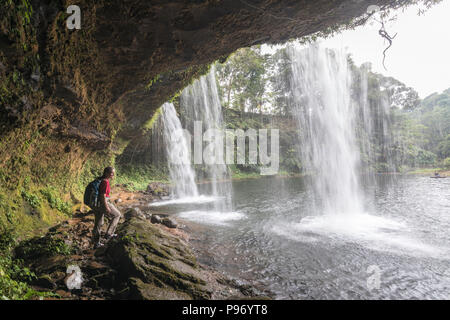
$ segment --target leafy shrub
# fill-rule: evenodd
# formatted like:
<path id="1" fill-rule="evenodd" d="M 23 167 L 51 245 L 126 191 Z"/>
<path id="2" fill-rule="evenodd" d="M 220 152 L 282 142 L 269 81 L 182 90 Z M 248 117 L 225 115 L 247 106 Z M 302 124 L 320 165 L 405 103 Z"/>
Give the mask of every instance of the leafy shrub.
<path id="1" fill-rule="evenodd" d="M 450 157 L 447 158 L 443 160 L 443 165 L 446 169 L 450 169 Z"/>
<path id="2" fill-rule="evenodd" d="M 33 194 L 26 191 L 27 190 L 22 189 L 21 195 L 24 200 L 32 207 L 36 209 L 40 207 L 41 203 L 41 199 L 37 196 Z"/>
<path id="3" fill-rule="evenodd" d="M 23 261 L 18 259 L 13 259 L 11 253 L 13 248 L 16 243 L 16 235 L 12 229 L 0 224 L 0 300 L 7 300 L 11 299 L 16 300 L 30 299 L 36 297 L 43 297 L 53 295 L 52 293 L 44 292 L 37 292 L 26 283 L 36 278 L 35 274 L 29 269 L 23 265 Z"/>

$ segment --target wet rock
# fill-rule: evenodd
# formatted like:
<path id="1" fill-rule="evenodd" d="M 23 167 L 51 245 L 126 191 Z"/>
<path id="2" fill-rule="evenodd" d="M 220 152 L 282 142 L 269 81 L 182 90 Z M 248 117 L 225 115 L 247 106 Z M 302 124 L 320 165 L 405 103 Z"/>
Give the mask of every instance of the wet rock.
<path id="1" fill-rule="evenodd" d="M 116 232 L 118 236 L 96 250 L 93 250 L 91 241 L 94 219 L 90 216 L 82 216 L 71 219 L 52 228 L 47 235 L 22 242 L 15 252 L 37 276 L 33 286 L 38 290 L 51 291 L 59 294 L 61 299 L 80 299 L 84 300 L 107 299 L 221 299 L 231 296 L 220 293 L 226 292 L 230 285 L 223 285 L 216 281 L 217 277 L 203 267 L 198 265 L 192 251 L 183 239 L 173 231 L 153 224 L 145 218 L 146 214 L 137 208 L 129 208 L 125 214 L 127 219 L 120 224 Z M 82 281 L 81 290 L 74 287 L 70 291 L 67 286 L 68 279 L 75 274 L 67 268 L 72 265 L 80 266 Z M 162 220 L 166 218 L 166 224 L 173 227 L 176 222 L 163 213 L 150 217 Z M 243 291 L 233 288 L 233 295 L 242 296 Z M 71 243 L 71 250 L 67 252 L 64 246 L 66 240 Z"/>
<path id="2" fill-rule="evenodd" d="M 162 219 L 161 223 L 169 228 L 177 228 L 178 224 L 176 221 L 170 218 L 167 217 Z"/>
<path id="3" fill-rule="evenodd" d="M 46 274 L 39 277 L 31 283 L 33 284 L 31 285 L 39 286 L 39 287 L 48 289 L 52 290 L 57 288 L 57 286 L 51 276 Z"/>
<path id="4" fill-rule="evenodd" d="M 134 209 L 139 217 L 142 218 L 144 218 L 145 220 L 146 216 L 145 215 L 140 208 L 136 207 Z"/>
<path id="5" fill-rule="evenodd" d="M 151 223 L 156 224 L 160 224 L 162 221 L 161 217 L 158 215 L 153 214 L 151 217 Z"/>
<path id="6" fill-rule="evenodd" d="M 128 220 L 135 217 L 139 217 L 139 218 L 143 216 L 142 211 L 138 208 L 130 208 L 128 209 L 127 209 L 124 215 L 125 220 Z"/>
<path id="7" fill-rule="evenodd" d="M 51 272 L 50 276 L 53 281 L 55 281 L 55 283 L 61 283 L 63 282 L 65 277 L 66 277 L 66 273 L 61 271 L 56 271 L 52 273 Z"/>
<path id="8" fill-rule="evenodd" d="M 159 182 L 151 182 L 147 187 L 147 193 L 149 193 L 151 195 L 161 197 L 170 195 L 169 194 L 169 186 L 166 184 Z"/>
<path id="9" fill-rule="evenodd" d="M 152 215 L 152 213 L 150 212 L 144 212 L 144 215 L 146 219 L 151 219 Z"/>
<path id="10" fill-rule="evenodd" d="M 148 222 L 147 220 L 133 217 L 118 227 L 119 240 L 108 247 L 107 255 L 111 265 L 117 266 L 118 274 L 122 281 L 126 281 L 130 290 L 127 297 L 129 299 L 206 299 L 211 297 L 211 291 L 207 289 L 205 280 L 200 276 L 195 257 L 187 245 L 177 237 Z"/>

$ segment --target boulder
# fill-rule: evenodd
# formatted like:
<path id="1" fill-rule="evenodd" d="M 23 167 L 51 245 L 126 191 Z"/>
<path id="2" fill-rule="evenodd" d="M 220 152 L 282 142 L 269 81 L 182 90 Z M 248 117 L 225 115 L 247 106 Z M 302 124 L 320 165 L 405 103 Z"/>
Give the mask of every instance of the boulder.
<path id="1" fill-rule="evenodd" d="M 166 184 L 159 182 L 151 182 L 147 187 L 147 193 L 152 195 L 155 196 L 161 197 L 168 196 L 169 194 L 169 186 Z"/>
<path id="2" fill-rule="evenodd" d="M 177 228 L 178 224 L 176 221 L 170 218 L 167 217 L 162 219 L 161 223 L 169 228 Z"/>
<path id="3" fill-rule="evenodd" d="M 108 247 L 107 256 L 111 265 L 116 266 L 121 281 L 125 282 L 130 289 L 125 299 L 209 299 L 212 294 L 191 250 L 183 240 L 152 224 L 148 220 L 133 217 L 119 226 L 118 231 L 118 240 Z"/>
<path id="4" fill-rule="evenodd" d="M 151 223 L 158 224 L 162 223 L 162 220 L 160 216 L 155 214 L 154 213 L 151 217 Z"/>
<path id="5" fill-rule="evenodd" d="M 33 285 L 48 289 L 53 290 L 57 288 L 57 286 L 54 279 L 49 275 L 47 274 L 43 274 L 45 275 L 40 276 L 32 282 Z"/>
<path id="6" fill-rule="evenodd" d="M 124 215 L 125 219 L 128 220 L 132 218 L 132 217 L 136 217 L 145 218 L 145 216 L 142 211 L 138 208 L 131 208 L 127 209 Z"/>

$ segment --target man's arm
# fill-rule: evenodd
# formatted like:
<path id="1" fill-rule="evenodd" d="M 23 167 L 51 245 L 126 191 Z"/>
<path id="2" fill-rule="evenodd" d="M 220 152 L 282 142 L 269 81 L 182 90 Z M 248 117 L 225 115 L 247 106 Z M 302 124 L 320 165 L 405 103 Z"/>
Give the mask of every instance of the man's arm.
<path id="1" fill-rule="evenodd" d="M 111 210 L 108 205 L 106 201 L 106 195 L 105 193 L 101 193 L 100 196 L 100 200 L 107 212 L 110 213 L 111 211 Z"/>

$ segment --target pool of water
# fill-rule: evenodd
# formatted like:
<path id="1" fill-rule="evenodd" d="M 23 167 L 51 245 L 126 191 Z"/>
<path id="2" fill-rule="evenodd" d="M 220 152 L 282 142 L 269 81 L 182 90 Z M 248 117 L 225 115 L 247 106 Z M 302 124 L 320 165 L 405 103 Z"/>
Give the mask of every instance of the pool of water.
<path id="1" fill-rule="evenodd" d="M 277 299 L 450 299 L 450 179 L 432 179 L 428 177 L 406 176 L 378 176 L 375 185 L 365 187 L 365 212 L 322 214 L 315 209 L 316 199 L 302 178 L 268 178 L 233 182 L 233 194 L 234 208 L 232 212 L 215 212 L 206 198 L 158 206 L 157 210 L 174 214 L 193 231 L 192 243 L 201 262 L 220 270 L 233 277 L 247 280 L 256 286 L 270 290 Z"/>

